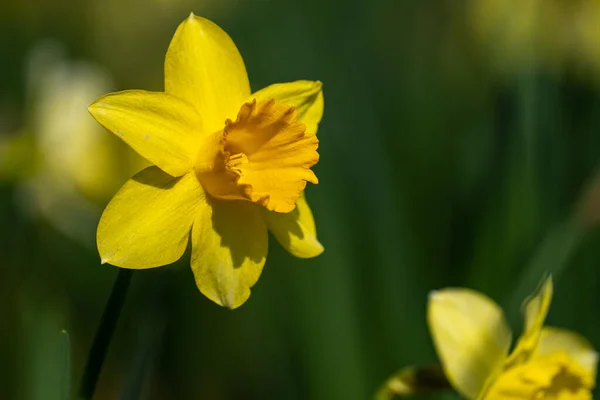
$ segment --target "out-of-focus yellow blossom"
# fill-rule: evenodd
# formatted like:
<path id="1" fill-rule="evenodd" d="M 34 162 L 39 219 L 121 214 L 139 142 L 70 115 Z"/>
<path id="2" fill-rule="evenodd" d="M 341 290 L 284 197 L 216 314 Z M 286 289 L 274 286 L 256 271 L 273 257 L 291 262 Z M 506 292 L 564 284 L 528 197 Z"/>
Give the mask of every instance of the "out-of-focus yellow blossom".
<path id="1" fill-rule="evenodd" d="M 477 38 L 485 50 L 486 55 L 492 58 L 493 64 L 503 71 L 514 72 L 541 66 L 555 71 L 563 68 L 568 64 L 575 65 L 577 70 L 600 72 L 600 2 L 595 0 L 470 0 L 470 20 Z"/>
<path id="2" fill-rule="evenodd" d="M 503 400 L 528 399 L 562 399 L 583 400 L 592 399 L 591 391 L 595 385 L 596 370 L 598 355 L 589 343 L 576 333 L 563 329 L 544 326 L 552 295 L 552 282 L 549 277 L 535 294 L 524 303 L 524 330 L 510 354 L 511 333 L 501 308 L 485 295 L 469 289 L 451 288 L 436 291 L 431 294 L 428 306 L 428 322 L 435 346 L 441 361 L 443 370 L 450 384 L 460 395 L 467 399 Z M 416 389 L 409 379 L 414 377 L 413 369 L 406 369 L 390 379 L 380 394 L 381 398 L 390 398 L 394 395 L 404 396 L 414 394 Z"/>
<path id="3" fill-rule="evenodd" d="M 267 228 L 291 254 L 300 257 L 315 257 L 324 250 L 318 241 L 311 211 L 302 194 L 307 182 L 318 183 L 311 168 L 318 160 L 316 131 L 323 112 L 323 98 L 320 82 L 304 81 L 272 85 L 252 94 L 243 60 L 231 38 L 214 23 L 191 14 L 178 28 L 168 49 L 165 62 L 165 93 L 134 90 L 105 95 L 90 106 L 90 112 L 98 121 L 155 165 L 137 174 L 117 193 L 104 212 L 98 227 L 97 242 L 102 261 L 124 268 L 141 269 L 163 266 L 180 259 L 191 240 L 192 254 L 191 264 L 199 290 L 215 303 L 235 309 L 247 300 L 251 288 L 259 278 L 267 255 Z"/>
<path id="4" fill-rule="evenodd" d="M 87 62 L 74 62 L 66 60 L 58 43 L 47 41 L 37 45 L 30 54 L 28 65 L 28 103 L 27 124 L 18 133 L 0 138 L 0 179 L 20 183 L 19 202 L 27 211 L 43 216 L 56 228 L 75 239 L 85 241 L 85 233 L 94 227 L 104 205 L 129 175 L 140 170 L 148 163 L 125 146 L 106 134 L 104 129 L 96 124 L 85 110 L 90 101 L 113 86 L 110 79 L 99 67 Z"/>

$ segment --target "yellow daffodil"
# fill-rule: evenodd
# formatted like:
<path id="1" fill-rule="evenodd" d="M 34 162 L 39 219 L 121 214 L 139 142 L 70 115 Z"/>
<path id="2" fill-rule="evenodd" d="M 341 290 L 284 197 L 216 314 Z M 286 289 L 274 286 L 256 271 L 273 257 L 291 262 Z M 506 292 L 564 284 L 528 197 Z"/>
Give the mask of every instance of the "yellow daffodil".
<path id="1" fill-rule="evenodd" d="M 434 344 L 441 361 L 443 370 L 448 381 L 457 392 L 466 399 L 495 400 L 542 399 L 583 400 L 592 399 L 591 391 L 595 384 L 597 354 L 589 343 L 576 333 L 563 329 L 544 326 L 552 295 L 552 282 L 550 278 L 545 281 L 536 294 L 526 301 L 524 308 L 524 331 L 509 354 L 511 343 L 511 333 L 501 308 L 485 295 L 469 289 L 457 288 L 442 289 L 431 294 L 428 306 L 428 321 Z M 382 399 L 394 395 L 409 395 L 417 392 L 414 369 L 405 369 L 389 380 L 380 394 Z"/>
<path id="2" fill-rule="evenodd" d="M 261 273 L 267 255 L 268 229 L 292 255 L 305 258 L 319 255 L 324 250 L 317 238 L 312 213 L 302 194 L 307 182 L 318 183 L 311 168 L 318 160 L 316 131 L 323 112 L 323 98 L 320 82 L 304 81 L 272 85 L 252 94 L 243 60 L 231 38 L 220 28 L 210 21 L 191 14 L 177 29 L 165 57 L 165 92 L 133 90 L 105 95 L 88 108 L 96 120 L 119 137 L 154 165 L 137 174 L 121 188 L 104 211 L 98 227 L 97 242 L 102 261 L 124 268 L 141 269 L 163 266 L 179 259 L 191 242 L 191 265 L 199 291 L 216 303 L 234 309 L 245 302 Z"/>

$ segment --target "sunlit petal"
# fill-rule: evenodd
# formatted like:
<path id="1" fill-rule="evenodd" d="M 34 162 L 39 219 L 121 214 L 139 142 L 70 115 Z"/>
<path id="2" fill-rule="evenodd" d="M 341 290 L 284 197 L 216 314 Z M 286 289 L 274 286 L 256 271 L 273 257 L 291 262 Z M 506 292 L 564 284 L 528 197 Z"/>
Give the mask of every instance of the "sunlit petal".
<path id="1" fill-rule="evenodd" d="M 594 378 L 566 352 L 560 351 L 544 355 L 524 363 L 519 364 L 499 374 L 485 394 L 484 400 L 520 400 L 543 399 L 580 400 L 592 400 L 591 390 L 594 386 Z"/>
<path id="2" fill-rule="evenodd" d="M 200 116 L 190 104 L 175 97 L 164 93 L 131 90 L 106 95 L 99 99 L 90 106 L 90 112 L 98 122 L 122 139 L 142 156 L 172 176 L 181 176 L 192 168 L 198 149 L 198 131 L 201 125 Z"/>
<path id="3" fill-rule="evenodd" d="M 516 345 L 507 362 L 507 366 L 511 366 L 527 361 L 536 347 L 551 303 L 553 291 L 552 277 L 548 277 L 539 287 L 533 295 L 524 301 L 524 330 L 518 340 Z"/>
<path id="4" fill-rule="evenodd" d="M 300 80 L 294 82 L 273 84 L 252 94 L 250 100 L 255 99 L 257 102 L 266 101 L 273 99 L 280 103 L 295 107 L 297 114 L 297 120 L 306 125 L 306 132 L 309 134 L 316 134 L 318 129 L 319 124 L 323 115 L 324 101 L 321 82 L 317 81 Z"/>
<path id="5" fill-rule="evenodd" d="M 595 377 L 598 360 L 598 354 L 589 341 L 577 333 L 564 329 L 552 327 L 544 327 L 541 332 L 540 338 L 538 344 L 531 358 L 534 359 L 557 352 L 563 351 L 576 361 L 589 372 L 590 376 Z"/>
<path id="6" fill-rule="evenodd" d="M 279 243 L 289 252 L 293 255 L 300 258 L 311 258 L 320 255 L 325 249 L 317 239 L 316 228 L 312 212 L 306 200 L 304 193 L 302 193 L 301 197 L 297 200 L 295 209 L 288 213 L 280 213 L 264 209 L 263 212 L 269 229 L 273 234 Z"/>
<path id="7" fill-rule="evenodd" d="M 488 378 L 498 371 L 505 361 L 511 343 L 511 334 L 502 311 L 500 307 L 490 299 L 482 294 L 469 289 L 449 288 L 431 293 L 428 307 L 428 322 L 436 349 L 447 377 L 457 391 L 468 399 L 474 399 L 483 388 Z"/>
<path id="8" fill-rule="evenodd" d="M 102 262 L 126 268 L 139 269 L 156 267 L 172 263 L 180 258 L 186 249 L 191 228 L 199 206 L 204 197 L 204 193 L 193 172 L 187 174 L 179 178 L 173 178 L 156 167 L 149 167 L 131 178 L 113 198 L 104 211 L 98 226 L 97 242 Z"/>
<path id="9" fill-rule="evenodd" d="M 212 133 L 222 128 L 225 120 L 236 116 L 240 106 L 250 94 L 250 88 L 247 74 L 243 60 L 233 41 L 223 30 L 211 21 L 191 14 L 187 19 L 180 24 L 172 40 L 167 53 L 165 63 L 165 91 L 194 105 L 203 118 L 203 133 Z"/>
<path id="10" fill-rule="evenodd" d="M 250 289 L 258 280 L 265 262 L 268 249 L 267 228 L 257 207 L 249 202 L 236 200 L 210 200 L 199 208 L 192 230 L 192 267 L 199 290 L 210 299 L 220 305 L 233 309 L 242 305 L 250 295 Z"/>

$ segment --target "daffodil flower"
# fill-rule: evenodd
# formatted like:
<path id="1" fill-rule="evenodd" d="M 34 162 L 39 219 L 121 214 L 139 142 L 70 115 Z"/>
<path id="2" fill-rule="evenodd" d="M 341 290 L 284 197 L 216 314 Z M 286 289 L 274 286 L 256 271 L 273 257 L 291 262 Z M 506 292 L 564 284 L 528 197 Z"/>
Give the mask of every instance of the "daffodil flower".
<path id="1" fill-rule="evenodd" d="M 318 256 L 324 249 L 317 239 L 313 216 L 303 194 L 307 182 L 318 183 L 317 178 L 310 168 L 319 160 L 316 132 L 323 112 L 323 98 L 320 82 L 306 81 L 271 85 L 252 94 L 243 60 L 231 38 L 220 28 L 210 21 L 191 14 L 177 29 L 165 57 L 165 92 L 132 90 L 109 94 L 97 100 L 89 109 L 94 118 L 154 165 L 137 174 L 122 187 L 104 211 L 98 227 L 97 242 L 102 262 L 130 269 L 152 268 L 172 263 L 180 258 L 191 242 L 191 265 L 199 291 L 216 303 L 234 309 L 245 302 L 261 273 L 267 255 L 268 229 L 292 255 L 305 258 Z"/>
<path id="2" fill-rule="evenodd" d="M 576 333 L 563 329 L 544 326 L 552 295 L 552 282 L 549 277 L 534 295 L 527 300 L 524 307 L 524 331 L 509 354 L 511 343 L 511 332 L 500 307 L 485 295 L 469 289 L 451 288 L 436 291 L 431 294 L 428 306 L 428 321 L 434 344 L 441 361 L 443 370 L 449 383 L 462 396 L 467 399 L 501 400 L 538 399 L 582 400 L 592 399 L 591 391 L 594 387 L 598 355 L 587 341 Z M 381 398 L 392 394 L 409 395 L 419 391 L 413 384 L 415 375 L 408 368 L 389 380 L 380 394 Z"/>

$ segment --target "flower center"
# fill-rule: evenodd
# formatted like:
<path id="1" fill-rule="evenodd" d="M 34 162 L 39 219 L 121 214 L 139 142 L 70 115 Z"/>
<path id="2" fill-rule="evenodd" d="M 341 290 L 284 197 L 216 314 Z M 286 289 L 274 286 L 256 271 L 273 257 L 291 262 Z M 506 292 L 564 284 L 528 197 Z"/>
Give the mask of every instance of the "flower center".
<path id="1" fill-rule="evenodd" d="M 226 120 L 224 129 L 206 137 L 200 148 L 195 166 L 196 175 L 206 191 L 215 198 L 226 199 L 242 199 L 257 203 L 272 211 L 285 213 L 294 210 L 296 201 L 308 182 L 318 184 L 318 179 L 310 168 L 318 162 L 319 156 L 317 152 L 318 140 L 315 135 L 305 133 L 305 125 L 296 121 L 296 111 L 293 107 L 277 103 L 273 100 L 258 103 L 254 101 L 242 105 L 236 121 Z"/>
<path id="2" fill-rule="evenodd" d="M 487 400 L 535 400 L 539 399 L 592 400 L 591 390 L 594 385 L 594 377 L 575 360 L 562 351 L 548 355 L 536 358 L 526 363 L 518 365 L 505 371 L 495 380 L 485 398 Z"/>

